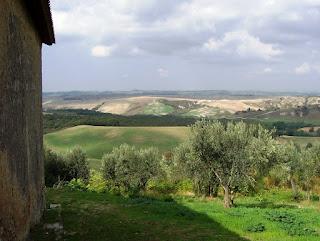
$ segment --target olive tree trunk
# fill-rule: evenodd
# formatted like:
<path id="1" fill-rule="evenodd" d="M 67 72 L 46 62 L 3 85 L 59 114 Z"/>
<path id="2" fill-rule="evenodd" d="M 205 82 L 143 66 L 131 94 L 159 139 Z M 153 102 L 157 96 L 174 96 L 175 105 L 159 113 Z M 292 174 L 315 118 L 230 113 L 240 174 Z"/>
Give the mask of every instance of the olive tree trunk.
<path id="1" fill-rule="evenodd" d="M 225 185 L 223 186 L 224 192 L 224 207 L 227 208 L 231 208 L 233 205 L 231 191 L 229 187 L 230 186 Z"/>
<path id="2" fill-rule="evenodd" d="M 298 191 L 295 181 L 292 176 L 290 177 L 290 181 L 293 197 L 295 199 L 299 198 L 298 197 Z"/>

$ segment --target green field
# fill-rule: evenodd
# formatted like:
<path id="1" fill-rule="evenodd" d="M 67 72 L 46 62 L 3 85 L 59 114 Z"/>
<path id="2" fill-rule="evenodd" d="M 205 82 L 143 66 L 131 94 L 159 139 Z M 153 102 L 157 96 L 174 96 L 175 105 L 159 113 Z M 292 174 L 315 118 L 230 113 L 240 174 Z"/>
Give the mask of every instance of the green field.
<path id="1" fill-rule="evenodd" d="M 100 167 L 100 161 L 103 155 L 103 154 L 111 152 L 113 148 L 125 143 L 130 145 L 134 145 L 141 148 L 155 146 L 162 152 L 170 151 L 180 143 L 187 138 L 189 130 L 188 127 L 108 127 L 86 126 L 79 126 L 65 129 L 43 136 L 45 145 L 59 152 L 64 153 L 77 146 L 81 147 L 87 154 L 92 168 L 96 169 Z M 294 137 L 284 136 L 279 138 L 280 141 L 293 141 L 302 146 L 306 146 L 309 143 L 320 143 L 320 137 Z"/>
<path id="2" fill-rule="evenodd" d="M 48 189 L 47 196 L 47 205 L 54 203 L 61 204 L 61 209 L 47 210 L 44 216 L 43 223 L 39 225 L 33 230 L 31 238 L 35 241 L 67 240 L 72 241 L 184 241 L 304 241 L 314 241 L 319 240 L 320 224 L 319 202 L 305 203 L 294 203 L 289 192 L 278 190 L 270 190 L 251 197 L 239 197 L 236 201 L 236 207 L 231 209 L 224 209 L 221 198 L 207 199 L 176 195 L 170 196 L 148 196 L 132 198 L 126 198 L 106 193 L 99 194 L 91 192 L 73 191 L 66 189 Z M 46 224 L 60 223 L 64 229 L 53 232 L 45 228 Z"/>
<path id="3" fill-rule="evenodd" d="M 150 115 L 167 115 L 175 111 L 173 107 L 160 102 L 155 102 L 148 105 L 144 108 L 144 110 L 143 114 Z"/>
<path id="4" fill-rule="evenodd" d="M 45 135 L 44 140 L 45 145 L 59 152 L 65 152 L 77 146 L 81 147 L 87 154 L 89 159 L 95 162 L 102 158 L 103 154 L 111 152 L 113 148 L 125 143 L 130 145 L 134 145 L 141 148 L 155 146 L 162 152 L 170 151 L 180 143 L 187 138 L 188 132 L 188 127 L 107 127 L 85 126 L 77 126 Z M 97 164 L 93 164 L 94 167 Z"/>

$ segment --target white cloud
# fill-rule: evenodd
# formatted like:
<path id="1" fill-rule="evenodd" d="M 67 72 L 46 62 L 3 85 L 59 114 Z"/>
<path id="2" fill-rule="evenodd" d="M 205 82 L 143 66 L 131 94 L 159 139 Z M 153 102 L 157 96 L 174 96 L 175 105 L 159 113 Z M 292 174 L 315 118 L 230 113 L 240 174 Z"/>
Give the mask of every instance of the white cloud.
<path id="1" fill-rule="evenodd" d="M 295 68 L 295 73 L 301 75 L 306 74 L 311 72 L 311 66 L 307 63 L 303 63 L 303 64 Z"/>
<path id="2" fill-rule="evenodd" d="M 257 37 L 250 35 L 247 31 L 243 30 L 244 31 L 235 31 L 226 33 L 222 39 L 218 40 L 211 38 L 207 42 L 203 44 L 203 48 L 210 51 L 222 51 L 226 53 L 230 53 L 235 54 L 235 53 L 240 56 L 245 58 L 249 58 L 254 57 L 263 59 L 268 60 L 283 53 L 283 51 L 277 48 L 272 44 L 264 43 Z"/>
<path id="3" fill-rule="evenodd" d="M 273 70 L 269 67 L 266 68 L 262 71 L 265 73 L 271 73 L 272 71 Z"/>
<path id="4" fill-rule="evenodd" d="M 56 0 L 52 2 L 54 23 L 56 32 L 60 34 L 72 35 L 77 34 L 92 38 L 103 37 L 118 33 L 138 33 L 142 31 L 159 32 L 166 30 L 166 29 L 191 31 L 215 30 L 216 25 L 225 21 L 239 19 L 239 24 L 246 26 L 250 22 L 253 24 L 257 24 L 261 18 L 279 16 L 289 21 L 296 21 L 302 19 L 301 14 L 293 9 L 301 9 L 306 8 L 310 14 L 318 16 L 320 11 L 311 7 L 320 5 L 320 1 L 316 0 L 288 0 L 274 1 L 258 0 L 254 1 L 250 0 L 228 0 L 224 1 L 218 0 L 124 0 L 92 0 L 88 1 L 84 0 Z M 145 16 L 146 20 L 142 20 Z"/>
<path id="5" fill-rule="evenodd" d="M 295 68 L 295 73 L 299 75 L 307 74 L 313 71 L 316 71 L 314 72 L 320 73 L 320 64 L 316 63 L 314 64 L 310 64 L 306 62 L 304 63 L 299 66 Z"/>
<path id="6" fill-rule="evenodd" d="M 111 56 L 112 52 L 115 50 L 116 46 L 110 46 L 100 45 L 96 45 L 98 46 L 94 46 L 91 50 L 91 55 L 95 57 L 107 57 Z"/>
<path id="7" fill-rule="evenodd" d="M 157 71 L 160 77 L 167 78 L 169 75 L 169 71 L 168 70 L 163 68 L 159 68 Z"/>
<path id="8" fill-rule="evenodd" d="M 250 62 L 257 60 L 269 61 L 278 56 L 282 56 L 276 60 L 289 62 L 304 53 L 312 48 L 317 50 L 320 36 L 317 25 L 320 19 L 320 0 L 240 0 L 139 0 L 57 0 L 52 1 L 54 24 L 57 42 L 70 41 L 77 43 L 91 51 L 93 56 L 102 57 L 118 54 L 122 56 L 142 56 L 147 55 L 151 57 L 158 56 L 181 56 L 185 59 L 198 58 L 203 62 L 218 61 L 229 63 L 233 61 L 238 61 L 245 65 L 246 58 Z M 110 49 L 91 50 L 92 46 L 109 43 L 117 43 L 117 51 Z M 306 40 L 313 43 L 309 46 L 303 45 Z M 202 54 L 206 52 L 217 54 Z M 290 44 L 291 40 L 295 44 Z"/>
<path id="9" fill-rule="evenodd" d="M 68 4 L 70 8 L 66 10 L 57 10 L 53 9 L 53 19 L 56 33 L 58 34 L 74 36 L 81 36 L 86 38 L 90 41 L 98 41 L 102 39 L 106 36 L 114 36 L 123 33 L 129 33 L 138 29 L 139 25 L 135 20 L 134 12 L 133 9 L 141 5 L 134 6 L 134 2 L 139 2 L 133 0 L 131 5 L 129 1 L 113 1 L 115 0 L 108 1 L 94 0 L 90 1 L 70 0 Z M 62 0 L 58 0 L 56 4 L 63 5 Z"/>
<path id="10" fill-rule="evenodd" d="M 223 41 L 220 41 L 213 38 L 210 38 L 208 41 L 203 44 L 203 48 L 208 50 L 211 51 L 217 51 L 224 46 L 224 45 Z"/>
<path id="11" fill-rule="evenodd" d="M 133 47 L 129 52 L 129 54 L 134 56 L 143 54 L 144 51 L 137 47 Z"/>
<path id="12" fill-rule="evenodd" d="M 108 60 L 108 68 L 102 69 L 103 65 L 95 66 L 79 73 L 81 80 L 90 75 L 94 79 L 119 79 L 127 83 L 128 88 L 134 88 L 135 82 L 142 83 L 141 88 L 154 88 L 158 83 L 150 83 L 148 69 L 157 77 L 166 76 L 172 80 L 171 85 L 179 88 L 230 88 L 259 88 L 279 82 L 279 88 L 294 88 L 293 85 L 304 87 L 303 83 L 296 81 L 302 76 L 295 73 L 296 67 L 298 73 L 310 72 L 307 80 L 316 83 L 320 76 L 320 39 L 319 23 L 320 19 L 320 0 L 179 0 L 53 0 L 51 2 L 57 45 L 54 49 L 45 50 L 44 54 L 52 57 L 46 58 L 51 67 L 45 71 L 55 70 L 66 61 L 59 61 L 56 67 L 53 61 L 59 56 L 66 60 L 75 56 L 79 66 L 88 62 L 85 58 L 92 58 L 90 54 L 101 57 L 119 56 Z M 66 79 L 68 75 L 55 76 L 64 71 L 50 71 L 49 79 Z M 122 73 L 129 73 L 129 78 L 121 77 Z M 299 66 L 305 62 L 310 68 Z M 180 80 L 174 81 L 176 76 L 180 76 Z M 116 81 L 114 85 L 120 85 L 121 81 Z M 109 47 L 116 44 L 116 50 Z M 259 82 L 253 82 L 255 78 L 259 78 Z M 101 48 L 92 48 L 100 45 L 104 46 Z M 267 67 L 273 68 L 271 74 Z M 163 68 L 170 67 L 169 72 Z M 99 67 L 102 71 L 94 71 Z M 95 65 L 94 61 L 89 63 Z M 200 73 L 201 80 L 198 79 Z"/>

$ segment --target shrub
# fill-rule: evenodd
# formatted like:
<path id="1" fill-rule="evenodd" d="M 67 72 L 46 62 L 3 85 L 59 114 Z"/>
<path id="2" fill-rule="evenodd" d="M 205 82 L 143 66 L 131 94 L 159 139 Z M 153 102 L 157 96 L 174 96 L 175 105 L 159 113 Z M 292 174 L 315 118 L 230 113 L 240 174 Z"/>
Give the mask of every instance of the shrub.
<path id="1" fill-rule="evenodd" d="M 250 232 L 264 232 L 265 230 L 265 226 L 263 225 L 265 224 L 259 223 L 254 225 L 248 226 L 246 230 Z"/>
<path id="2" fill-rule="evenodd" d="M 103 176 L 109 185 L 109 189 L 118 189 L 121 193 L 130 194 L 137 194 L 142 190 L 146 190 L 147 182 L 158 174 L 160 169 L 160 156 L 158 150 L 154 148 L 144 149 L 139 150 L 132 146 L 126 145 L 121 145 L 120 147 L 114 148 L 112 152 L 103 156 L 102 166 L 102 170 Z"/>
<path id="3" fill-rule="evenodd" d="M 306 226 L 304 222 L 294 215 L 288 212 L 284 211 L 271 211 L 267 213 L 267 219 L 279 223 L 280 227 L 286 231 L 289 235 L 294 236 L 299 236 L 316 235 L 316 231 L 307 227 Z"/>
<path id="4" fill-rule="evenodd" d="M 62 155 L 58 154 L 47 148 L 45 148 L 44 151 L 44 159 L 45 179 L 45 185 L 51 187 L 57 183 L 61 181 L 67 180 L 69 176 L 68 168 L 64 158 Z"/>
<path id="5" fill-rule="evenodd" d="M 76 147 L 76 148 L 70 151 L 66 156 L 66 160 L 70 177 L 76 179 L 80 179 L 84 181 L 86 184 L 88 181 L 90 176 L 89 167 L 86 155 L 79 147 Z"/>
<path id="6" fill-rule="evenodd" d="M 102 193 L 106 192 L 107 188 L 107 183 L 104 179 L 101 173 L 94 171 L 92 171 L 90 177 L 88 185 L 87 184 L 87 189 L 92 192 Z"/>
<path id="7" fill-rule="evenodd" d="M 66 186 L 72 190 L 75 191 L 88 191 L 87 186 L 82 180 L 78 179 L 72 179 Z"/>
<path id="8" fill-rule="evenodd" d="M 311 201 L 320 201 L 320 196 L 315 194 L 312 194 L 310 198 Z"/>
<path id="9" fill-rule="evenodd" d="M 182 180 L 177 183 L 177 191 L 180 192 L 189 192 L 193 190 L 193 184 L 191 180 L 187 179 L 183 180 Z"/>
<path id="10" fill-rule="evenodd" d="M 49 149 L 45 148 L 44 152 L 45 174 L 45 182 L 46 186 L 51 187 L 58 183 L 71 181 L 73 179 L 80 179 L 86 183 L 88 182 L 90 176 L 89 173 L 89 168 L 86 156 L 82 150 L 78 148 L 71 150 L 68 154 L 64 156 L 53 151 Z"/>
<path id="11" fill-rule="evenodd" d="M 151 180 L 148 184 L 147 186 L 148 190 L 153 191 L 158 193 L 163 194 L 175 193 L 177 190 L 177 186 L 175 183 L 167 181 L 155 180 Z"/>

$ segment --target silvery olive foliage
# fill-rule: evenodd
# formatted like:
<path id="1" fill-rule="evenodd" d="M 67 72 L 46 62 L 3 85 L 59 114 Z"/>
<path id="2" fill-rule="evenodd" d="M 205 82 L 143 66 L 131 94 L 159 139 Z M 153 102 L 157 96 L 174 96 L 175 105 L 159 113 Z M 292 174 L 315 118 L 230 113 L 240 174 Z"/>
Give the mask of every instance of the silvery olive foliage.
<path id="1" fill-rule="evenodd" d="M 65 157 L 67 164 L 70 176 L 75 179 L 80 179 L 86 183 L 89 181 L 90 175 L 89 163 L 88 162 L 86 153 L 79 147 L 76 147 L 67 153 Z"/>
<path id="2" fill-rule="evenodd" d="M 114 148 L 112 152 L 103 156 L 102 172 L 105 179 L 109 184 L 113 188 L 120 190 L 126 193 L 137 193 L 140 191 L 145 189 L 148 181 L 159 173 L 160 169 L 160 161 L 161 157 L 158 150 L 156 148 L 140 149 L 125 144 L 118 147 Z"/>
<path id="3" fill-rule="evenodd" d="M 247 190 L 251 186 L 255 185 L 256 178 L 259 174 L 273 165 L 277 151 L 277 144 L 273 137 L 273 132 L 265 129 L 260 125 L 253 125 L 242 122 L 229 122 L 225 124 L 218 121 L 210 121 L 204 120 L 196 123 L 191 127 L 191 134 L 189 138 L 181 147 L 182 156 L 179 161 L 186 163 L 189 168 L 190 173 L 200 177 L 199 173 L 206 173 L 207 177 L 213 177 L 217 179 L 219 183 L 223 188 L 225 193 L 225 207 L 231 207 L 233 204 L 234 193 Z"/>
<path id="4" fill-rule="evenodd" d="M 279 150 L 278 160 L 278 164 L 274 166 L 270 173 L 271 177 L 279 181 L 283 185 L 290 184 L 292 190 L 293 198 L 296 199 L 300 197 L 299 190 L 300 189 L 307 191 L 308 199 L 310 198 L 310 193 L 315 183 L 315 178 L 320 175 L 320 146 L 316 145 L 311 147 L 302 148 L 296 144 L 292 142 L 286 144 L 282 144 Z"/>

